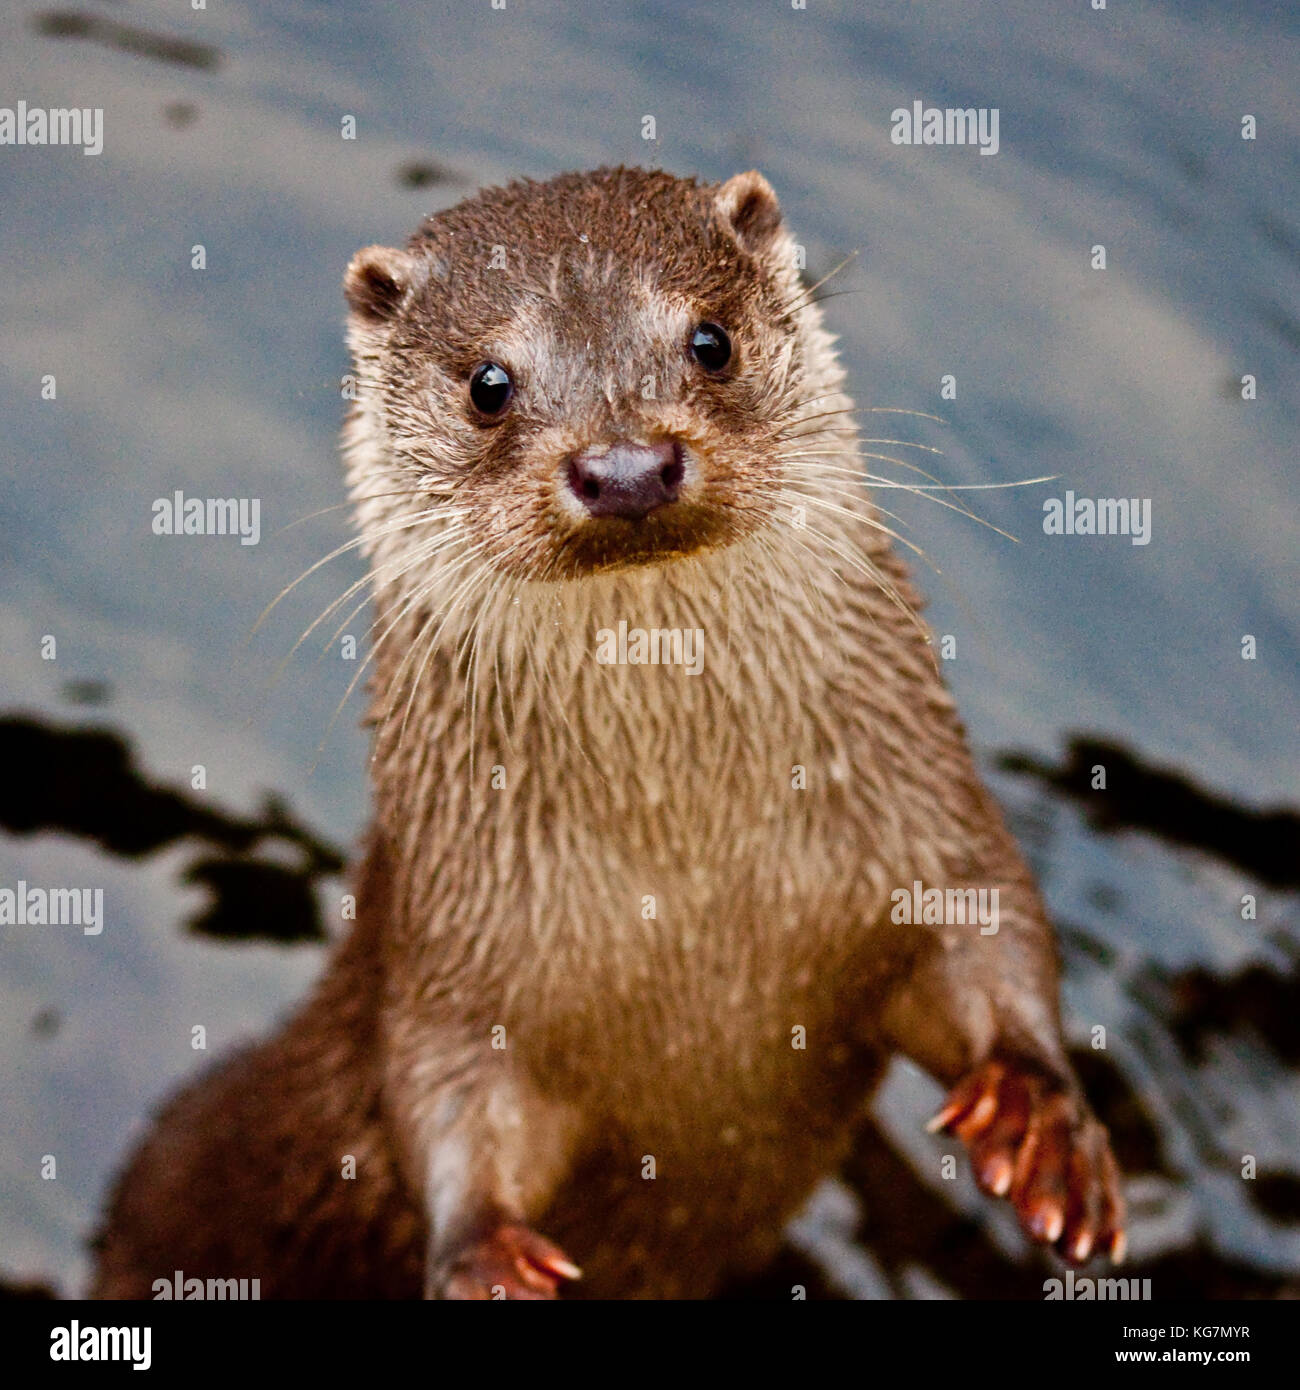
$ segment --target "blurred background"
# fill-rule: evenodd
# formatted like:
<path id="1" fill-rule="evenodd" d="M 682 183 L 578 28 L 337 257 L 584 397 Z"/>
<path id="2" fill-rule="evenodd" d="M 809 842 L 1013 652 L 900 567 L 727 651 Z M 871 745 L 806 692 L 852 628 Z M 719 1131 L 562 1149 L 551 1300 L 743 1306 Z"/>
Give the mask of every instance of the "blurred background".
<path id="1" fill-rule="evenodd" d="M 359 245 L 402 242 L 424 214 L 505 178 L 624 162 L 716 179 L 756 166 L 774 183 L 816 280 L 856 249 L 826 306 L 859 404 L 942 416 L 868 415 L 867 434 L 936 447 L 926 466 L 945 484 L 1058 480 L 963 496 L 996 530 L 936 501 L 896 491 L 883 498 L 934 563 L 920 575 L 936 631 L 957 638 L 947 670 L 980 757 L 1040 877 L 1063 938 L 1066 1022 L 1079 1065 L 1129 1178 L 1132 1266 L 1160 1298 L 1283 1295 L 1300 1289 L 1300 826 L 1297 803 L 1297 351 L 1300 347 L 1300 112 L 1295 99 L 1300 13 L 1283 3 L 1170 0 L 926 0 L 922 3 L 683 3 L 465 0 L 457 5 L 225 0 L 201 10 L 159 0 L 92 0 L 69 7 L 10 0 L 0 21 L 0 105 L 103 107 L 104 151 L 0 146 L 0 883 L 103 887 L 105 927 L 0 926 L 0 1276 L 11 1294 L 80 1293 L 107 1184 L 160 1099 L 219 1052 L 266 1031 L 317 974 L 366 806 L 361 703 L 327 623 L 286 662 L 300 632 L 363 573 L 351 551 L 309 574 L 254 636 L 257 615 L 292 580 L 350 538 L 335 436 L 344 410 L 341 271 Z M 834 1297 L 1041 1297 L 1051 1261 L 1026 1249 L 1006 1211 L 938 1171 L 953 1143 L 922 1133 L 939 1091 L 915 1070 L 893 1068 L 844 1178 L 817 1193 L 778 1268 L 735 1294 L 788 1298 L 791 1281 Z M 261 542 L 153 535 L 152 503 L 175 492 L 261 499 Z M 892 145 L 889 114 L 913 103 L 999 108 L 1000 151 Z M 1077 495 L 1151 498 L 1152 540 L 1043 534 L 1043 499 Z"/>

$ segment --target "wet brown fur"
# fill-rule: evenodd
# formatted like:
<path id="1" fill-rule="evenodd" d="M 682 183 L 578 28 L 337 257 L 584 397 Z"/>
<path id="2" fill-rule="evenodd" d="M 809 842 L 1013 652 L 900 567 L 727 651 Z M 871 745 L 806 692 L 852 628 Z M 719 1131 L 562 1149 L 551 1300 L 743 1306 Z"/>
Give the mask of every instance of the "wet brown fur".
<path id="1" fill-rule="evenodd" d="M 349 476 L 375 580 L 374 820 L 358 885 L 358 920 L 312 997 L 281 1033 L 172 1101 L 118 1184 L 95 1287 L 100 1296 L 147 1296 L 154 1277 L 261 1277 L 263 1296 L 418 1296 L 426 1275 L 502 1214 L 528 1222 L 583 1265 L 585 1295 L 708 1295 L 726 1275 L 762 1265 L 819 1176 L 834 1172 L 888 1056 L 901 1050 L 948 1084 L 996 1050 L 1029 1058 L 1072 1088 L 1060 1041 L 1052 935 L 1031 879 L 979 777 L 916 615 L 918 601 L 865 492 L 844 475 L 798 466 L 860 467 L 848 407 L 829 340 L 795 273 L 791 242 L 763 180 L 748 174 L 719 187 L 628 169 L 495 188 L 427 221 L 405 251 L 362 252 L 349 270 L 350 336 L 363 391 L 346 433 Z M 561 460 L 576 447 L 629 435 L 686 440 L 697 469 L 679 512 L 591 530 L 564 507 Z M 914 882 L 1001 889 L 1001 928 L 895 926 L 888 894 Z M 595 663 L 596 631 L 628 624 L 705 631 L 705 670 Z M 682 328 L 703 317 L 728 325 L 737 359 L 721 380 L 704 377 L 683 352 Z M 464 383 L 481 360 L 507 361 L 519 385 L 500 424 L 475 418 Z"/>

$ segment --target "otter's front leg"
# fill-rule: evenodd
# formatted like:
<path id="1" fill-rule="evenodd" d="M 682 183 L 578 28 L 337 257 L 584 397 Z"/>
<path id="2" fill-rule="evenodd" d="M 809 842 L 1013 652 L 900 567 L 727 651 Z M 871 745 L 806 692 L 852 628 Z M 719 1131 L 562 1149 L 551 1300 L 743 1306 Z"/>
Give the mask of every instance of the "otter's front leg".
<path id="1" fill-rule="evenodd" d="M 1125 1250 L 1123 1198 L 1107 1132 L 1093 1115 L 1064 1052 L 1058 1013 L 1058 976 L 1053 937 L 1033 887 L 1020 877 L 999 886 L 995 932 L 977 922 L 957 926 L 889 925 L 887 932 L 913 934 L 910 942 L 896 941 L 909 966 L 892 990 L 883 1015 L 889 1041 L 951 1089 L 946 1102 L 929 1127 L 955 1133 L 968 1147 L 978 1183 L 989 1193 L 1010 1200 L 1026 1232 L 1077 1264 L 1106 1251 L 1119 1263 Z"/>
<path id="2" fill-rule="evenodd" d="M 562 1108 L 541 1101 L 506 1074 L 456 1083 L 427 1106 L 424 1194 L 429 1233 L 425 1275 L 425 1297 L 441 1299 L 555 1299 L 563 1282 L 581 1277 L 580 1268 L 529 1223 L 548 1203 L 565 1173 L 574 1126 L 572 1115 Z"/>
<path id="3" fill-rule="evenodd" d="M 1118 1264 L 1125 1247 L 1123 1203 L 1118 1173 L 1105 1128 L 1093 1116 L 1075 1080 L 1063 1080 L 1026 1058 L 1009 1055 L 991 1058 L 959 1081 L 929 1128 L 953 1131 L 967 1144 L 979 1185 L 995 1196 L 1006 1196 L 1013 1204 L 1026 1231 L 1037 1240 L 1057 1245 L 1062 1255 L 1076 1263 L 1084 1263 L 1095 1253 L 1109 1253 Z"/>

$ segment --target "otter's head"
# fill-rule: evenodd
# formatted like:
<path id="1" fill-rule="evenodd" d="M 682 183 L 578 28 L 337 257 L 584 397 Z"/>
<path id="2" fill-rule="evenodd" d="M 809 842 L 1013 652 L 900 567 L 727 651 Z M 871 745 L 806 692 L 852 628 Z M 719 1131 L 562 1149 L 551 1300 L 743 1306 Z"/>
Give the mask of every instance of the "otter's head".
<path id="1" fill-rule="evenodd" d="M 520 580 L 557 580 L 670 560 L 737 541 L 770 523 L 780 492 L 780 459 L 811 399 L 828 395 L 826 340 L 800 285 L 792 242 L 770 185 L 754 171 L 710 187 L 659 172 L 617 169 L 490 189 L 426 220 L 405 250 L 367 247 L 351 260 L 345 283 L 360 396 L 348 428 L 354 492 L 364 499 L 363 523 L 377 552 L 424 540 L 429 557 L 472 549 L 478 562 Z"/>

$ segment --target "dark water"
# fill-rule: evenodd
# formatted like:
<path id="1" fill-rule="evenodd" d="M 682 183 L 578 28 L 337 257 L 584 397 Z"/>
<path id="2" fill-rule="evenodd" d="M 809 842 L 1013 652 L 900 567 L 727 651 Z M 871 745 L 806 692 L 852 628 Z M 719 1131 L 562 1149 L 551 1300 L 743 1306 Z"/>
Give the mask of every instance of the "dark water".
<path id="1" fill-rule="evenodd" d="M 859 249 L 827 308 L 860 403 L 943 416 L 875 415 L 868 434 L 941 448 L 926 466 L 947 484 L 1059 477 L 1055 483 L 965 495 L 998 531 L 903 491 L 885 498 L 942 573 L 925 575 L 935 629 L 957 639 L 946 673 L 1061 927 L 1070 1040 L 1130 1179 L 1133 1267 L 1161 1297 L 1293 1291 L 1300 1270 L 1300 837 L 1297 833 L 1296 395 L 1300 276 L 1298 18 L 1287 6 L 942 0 L 904 6 L 525 2 L 436 6 L 221 2 L 205 11 L 139 0 L 58 7 L 15 0 L 0 23 L 0 104 L 103 107 L 104 151 L 0 146 L 0 832 L 0 882 L 102 886 L 105 929 L 0 926 L 0 1276 L 77 1292 L 106 1181 L 157 1099 L 219 1051 L 265 1029 L 316 973 L 344 858 L 365 820 L 364 749 L 355 697 L 333 718 L 356 669 L 315 637 L 275 676 L 302 628 L 361 575 L 349 553 L 307 577 L 251 641 L 256 616 L 285 585 L 350 536 L 341 510 L 340 483 L 341 269 L 358 245 L 401 240 L 422 215 L 494 180 L 625 160 L 715 178 L 758 165 L 775 184 L 816 276 Z M 1045 1267 L 972 1183 L 937 1180 L 942 1144 L 920 1131 L 937 1091 L 899 1066 L 844 1182 L 818 1194 L 781 1268 L 745 1292 L 787 1297 L 789 1284 L 867 1296 L 1040 1296 Z M 889 113 L 913 102 L 999 108 L 1000 152 L 891 145 Z M 152 502 L 174 493 L 261 499 L 261 542 L 152 535 Z M 1081 496 L 1150 498 L 1151 540 L 1043 534 L 1042 501 L 1069 489 Z"/>

